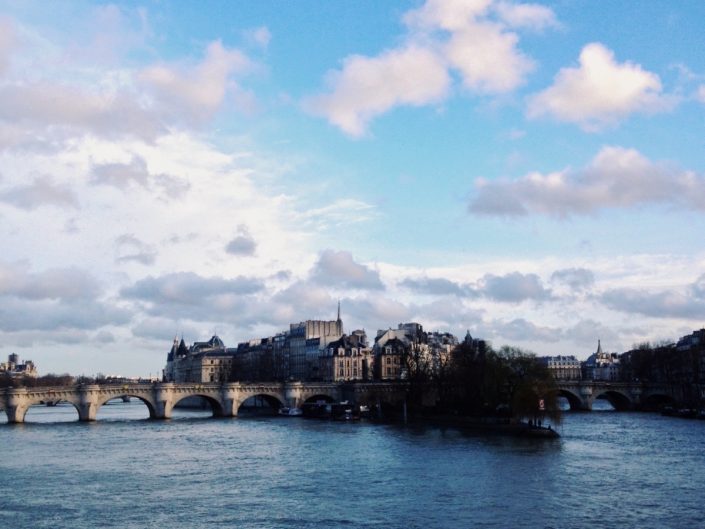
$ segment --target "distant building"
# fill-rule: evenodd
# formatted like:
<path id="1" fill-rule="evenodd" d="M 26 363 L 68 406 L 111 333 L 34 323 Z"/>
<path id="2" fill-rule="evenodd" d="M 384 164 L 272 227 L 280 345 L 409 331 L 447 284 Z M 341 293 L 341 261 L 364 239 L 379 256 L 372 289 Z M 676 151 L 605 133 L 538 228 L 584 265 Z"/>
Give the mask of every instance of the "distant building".
<path id="1" fill-rule="evenodd" d="M 19 355 L 13 353 L 13 354 L 8 355 L 8 361 L 0 363 L 0 375 L 8 375 L 13 377 L 17 376 L 19 377 L 23 376 L 34 377 L 38 376 L 35 364 L 30 359 L 20 363 Z"/>
<path id="2" fill-rule="evenodd" d="M 538 358 L 548 369 L 555 380 L 580 380 L 582 376 L 581 362 L 573 355 L 569 356 L 557 355 L 559 356 L 547 356 Z"/>
<path id="3" fill-rule="evenodd" d="M 430 332 L 424 332 L 422 325 L 413 323 L 400 323 L 396 329 L 378 330 L 373 350 L 375 358 L 374 362 L 376 378 L 380 380 L 407 379 L 409 369 L 418 371 L 429 377 L 435 376 L 441 368 L 449 363 L 452 352 L 458 344 L 457 338 L 450 333 Z"/>
<path id="4" fill-rule="evenodd" d="M 689 335 L 681 337 L 676 344 L 676 349 L 679 351 L 687 351 L 696 348 L 705 348 L 705 329 L 701 329 L 696 331 L 695 331 Z"/>
<path id="5" fill-rule="evenodd" d="M 313 380 L 320 379 L 319 368 L 319 358 L 322 352 L 330 342 L 340 339 L 343 335 L 343 325 L 340 315 L 340 305 L 338 305 L 338 315 L 335 321 L 309 320 L 296 324 L 291 324 L 288 337 L 288 355 L 289 377 L 298 380 Z"/>
<path id="6" fill-rule="evenodd" d="M 371 349 L 368 345 L 366 333 L 362 330 L 358 330 L 349 335 L 343 335 L 338 339 L 331 342 L 326 346 L 319 358 L 319 372 L 322 380 L 329 382 L 348 381 L 371 381 L 373 377 L 373 370 L 374 356 Z"/>
<path id="7" fill-rule="evenodd" d="M 606 353 L 602 351 L 600 340 L 598 340 L 598 347 L 596 352 L 589 356 L 582 366 L 583 375 L 583 379 L 587 380 L 610 381 L 620 381 L 620 361 L 618 353 Z"/>
<path id="8" fill-rule="evenodd" d="M 190 348 L 186 347 L 183 337 L 180 341 L 175 338 L 172 347 L 167 356 L 167 364 L 164 371 L 164 379 L 168 382 L 227 382 L 230 378 L 235 350 L 227 349 L 222 341 L 218 336 L 214 335 L 208 342 L 195 342 Z"/>

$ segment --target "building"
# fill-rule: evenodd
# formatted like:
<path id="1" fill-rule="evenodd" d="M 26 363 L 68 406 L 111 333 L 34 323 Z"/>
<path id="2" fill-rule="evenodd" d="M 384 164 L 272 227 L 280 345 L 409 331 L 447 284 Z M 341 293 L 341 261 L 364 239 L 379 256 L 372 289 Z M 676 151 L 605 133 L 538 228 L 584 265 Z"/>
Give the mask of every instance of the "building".
<path id="1" fill-rule="evenodd" d="M 539 357 L 539 359 L 548 369 L 551 373 L 554 379 L 559 380 L 581 380 L 582 374 L 581 362 L 572 355 L 569 356 L 559 355 L 557 356 L 551 356 Z"/>
<path id="2" fill-rule="evenodd" d="M 19 355 L 13 353 L 13 354 L 8 355 L 8 361 L 0 363 L 0 376 L 4 375 L 14 377 L 20 377 L 24 376 L 31 377 L 37 377 L 37 372 L 36 367 L 30 359 L 20 363 Z"/>
<path id="3" fill-rule="evenodd" d="M 206 342 L 194 342 L 191 347 L 187 347 L 183 339 L 179 340 L 175 338 L 172 347 L 167 356 L 167 364 L 164 371 L 164 380 L 168 382 L 225 382 L 229 380 L 231 375 L 235 350 L 227 349 L 222 341 L 218 336 L 214 335 Z"/>
<path id="4" fill-rule="evenodd" d="M 375 356 L 374 362 L 376 378 L 383 380 L 404 379 L 410 376 L 421 376 L 425 378 L 432 378 L 437 375 L 442 368 L 450 363 L 453 350 L 459 345 L 456 337 L 450 333 L 432 332 L 425 332 L 421 324 L 413 323 L 399 323 L 397 329 L 378 330 L 373 351 Z"/>
<path id="5" fill-rule="evenodd" d="M 350 381 L 372 381 L 374 372 L 374 356 L 371 349 L 368 345 L 366 334 L 364 330 L 356 330 L 350 335 L 343 335 L 338 339 L 331 342 L 324 348 L 322 353 L 319 357 L 319 372 L 322 380 L 329 382 Z"/>
<path id="6" fill-rule="evenodd" d="M 598 340 L 598 347 L 596 352 L 589 356 L 587 360 L 582 365 L 583 380 L 610 381 L 618 381 L 621 379 L 620 368 L 620 361 L 618 353 L 606 353 L 602 351 L 600 340 Z"/>
<path id="7" fill-rule="evenodd" d="M 319 368 L 319 357 L 328 344 L 341 338 L 343 334 L 343 325 L 340 314 L 340 303 L 338 309 L 337 319 L 333 321 L 310 320 L 290 325 L 288 340 L 288 359 L 289 377 L 296 380 L 313 380 L 320 379 Z"/>

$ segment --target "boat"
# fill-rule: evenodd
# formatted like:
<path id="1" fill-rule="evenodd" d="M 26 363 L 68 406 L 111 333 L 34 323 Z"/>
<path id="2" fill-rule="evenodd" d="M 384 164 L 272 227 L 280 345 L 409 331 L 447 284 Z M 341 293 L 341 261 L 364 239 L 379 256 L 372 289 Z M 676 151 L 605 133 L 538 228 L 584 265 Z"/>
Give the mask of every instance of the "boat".
<path id="1" fill-rule="evenodd" d="M 278 409 L 278 414 L 282 416 L 294 417 L 303 415 L 303 409 L 296 407 L 282 407 Z"/>

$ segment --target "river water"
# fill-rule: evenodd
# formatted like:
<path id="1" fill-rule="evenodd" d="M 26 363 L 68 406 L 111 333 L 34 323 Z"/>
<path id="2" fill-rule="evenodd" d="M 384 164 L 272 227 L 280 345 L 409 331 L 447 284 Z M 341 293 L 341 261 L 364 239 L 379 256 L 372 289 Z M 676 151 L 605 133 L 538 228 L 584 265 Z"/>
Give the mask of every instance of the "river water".
<path id="1" fill-rule="evenodd" d="M 73 407 L 31 408 L 24 425 L 0 424 L 0 528 L 131 528 L 160 527 L 168 529 L 211 527 L 246 528 L 445 528 L 489 527 L 608 528 L 705 528 L 705 422 L 649 414 L 606 412 L 566 414 L 560 440 L 527 440 L 474 434 L 447 428 L 330 422 L 293 418 L 265 417 L 211 419 L 208 413 L 179 411 L 171 421 L 148 421 L 146 406 L 135 401 L 105 405 L 96 423 L 78 423 Z"/>

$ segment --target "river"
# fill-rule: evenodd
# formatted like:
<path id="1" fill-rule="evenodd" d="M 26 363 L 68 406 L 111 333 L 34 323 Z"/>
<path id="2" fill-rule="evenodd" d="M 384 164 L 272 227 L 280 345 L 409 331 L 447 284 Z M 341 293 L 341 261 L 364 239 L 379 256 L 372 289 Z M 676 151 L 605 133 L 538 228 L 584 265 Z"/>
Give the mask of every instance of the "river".
<path id="1" fill-rule="evenodd" d="M 527 440 L 474 434 L 449 428 L 331 422 L 295 418 L 263 417 L 212 420 L 207 413 L 180 411 L 170 421 L 149 421 L 145 405 L 133 400 L 129 403 L 112 402 L 102 408 L 97 423 L 78 423 L 72 406 L 32 407 L 23 425 L 0 424 L 0 528 L 141 528 L 190 529 L 202 527 L 257 528 L 465 528 L 469 527 L 526 528 L 705 528 L 705 422 L 637 413 L 601 412 L 566 414 L 559 440 Z"/>

